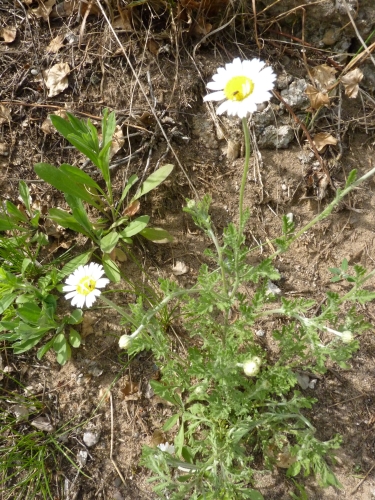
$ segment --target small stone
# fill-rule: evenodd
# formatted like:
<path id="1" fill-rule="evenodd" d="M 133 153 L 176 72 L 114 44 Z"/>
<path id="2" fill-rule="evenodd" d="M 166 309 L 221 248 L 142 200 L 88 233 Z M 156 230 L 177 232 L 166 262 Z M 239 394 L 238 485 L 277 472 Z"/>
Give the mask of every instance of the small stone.
<path id="1" fill-rule="evenodd" d="M 261 329 L 257 330 L 255 333 L 258 337 L 262 337 L 265 336 L 265 331 Z"/>
<path id="2" fill-rule="evenodd" d="M 296 375 L 297 381 L 300 387 L 304 390 L 306 390 L 309 386 L 310 380 L 308 376 L 303 374 L 298 373 L 294 374 Z"/>
<path id="3" fill-rule="evenodd" d="M 35 427 L 39 430 L 47 432 L 53 432 L 54 430 L 54 426 L 52 425 L 47 417 L 36 417 L 31 423 L 31 425 Z"/>
<path id="4" fill-rule="evenodd" d="M 80 450 L 77 455 L 77 460 L 80 467 L 84 467 L 86 465 L 88 456 L 88 452 L 85 450 Z"/>
<path id="5" fill-rule="evenodd" d="M 39 70 L 35 68 L 32 68 L 30 71 L 31 74 L 35 76 L 39 74 Z"/>
<path id="6" fill-rule="evenodd" d="M 230 161 L 234 161 L 235 160 L 239 157 L 240 153 L 240 143 L 236 141 L 230 140 L 228 140 L 227 148 L 227 152 L 226 152 L 228 160 Z"/>
<path id="7" fill-rule="evenodd" d="M 282 184 L 281 187 L 282 190 L 285 191 L 287 190 L 287 188 L 286 184 Z"/>
<path id="8" fill-rule="evenodd" d="M 292 127 L 288 125 L 284 125 L 277 127 L 271 125 L 266 128 L 260 137 L 258 143 L 260 147 L 274 149 L 283 149 L 287 148 L 290 143 L 294 138 L 294 131 Z"/>
<path id="9" fill-rule="evenodd" d="M 269 280 L 267 284 L 267 288 L 266 295 L 272 295 L 270 294 L 276 295 L 280 295 L 282 290 Z"/>
<path id="10" fill-rule="evenodd" d="M 91 447 L 95 445 L 99 442 L 100 438 L 100 433 L 98 432 L 94 432 L 88 431 L 83 434 L 83 441 L 87 447 Z"/>
<path id="11" fill-rule="evenodd" d="M 16 418 L 17 422 L 24 420 L 27 420 L 29 416 L 29 411 L 27 407 L 22 405 L 15 405 L 12 407 L 12 411 Z"/>

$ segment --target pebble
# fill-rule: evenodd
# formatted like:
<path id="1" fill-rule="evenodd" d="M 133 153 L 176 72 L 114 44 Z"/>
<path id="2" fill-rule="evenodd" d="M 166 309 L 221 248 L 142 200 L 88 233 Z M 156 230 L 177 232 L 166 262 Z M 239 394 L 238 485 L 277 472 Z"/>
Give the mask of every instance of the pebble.
<path id="1" fill-rule="evenodd" d="M 259 337 L 263 337 L 265 335 L 265 331 L 261 329 L 258 330 L 254 333 Z"/>
<path id="2" fill-rule="evenodd" d="M 91 447 L 95 445 L 99 442 L 100 438 L 100 433 L 98 432 L 94 432 L 88 431 L 83 434 L 83 441 L 87 447 Z"/>

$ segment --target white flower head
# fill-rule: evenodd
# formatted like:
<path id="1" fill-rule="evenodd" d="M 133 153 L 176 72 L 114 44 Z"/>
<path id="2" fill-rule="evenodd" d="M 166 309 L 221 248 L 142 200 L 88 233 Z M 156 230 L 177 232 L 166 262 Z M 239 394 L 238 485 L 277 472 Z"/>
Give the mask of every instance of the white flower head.
<path id="1" fill-rule="evenodd" d="M 224 101 L 218 108 L 216 112 L 220 115 L 226 112 L 230 116 L 237 116 L 244 119 L 250 113 L 257 111 L 257 105 L 269 100 L 276 76 L 271 67 L 265 66 L 265 63 L 255 58 L 251 60 L 242 60 L 235 58 L 232 63 L 228 63 L 223 67 L 218 68 L 216 74 L 212 77 L 213 81 L 207 84 L 207 88 L 216 91 L 204 97 L 204 101 Z"/>
<path id="2" fill-rule="evenodd" d="M 173 444 L 169 444 L 167 441 L 166 443 L 162 443 L 157 446 L 162 452 L 165 452 L 172 455 L 175 453 L 175 448 Z"/>
<path id="3" fill-rule="evenodd" d="M 104 271 L 103 267 L 99 264 L 95 263 L 91 263 L 84 266 L 80 266 L 67 278 L 63 287 L 63 292 L 69 292 L 65 295 L 65 299 L 69 300 L 72 299 L 71 305 L 80 308 L 82 308 L 85 304 L 88 308 L 92 306 L 98 296 L 100 296 L 101 292 L 98 288 L 104 288 L 110 281 L 106 278 L 102 278 Z"/>
<path id="4" fill-rule="evenodd" d="M 255 356 L 254 357 L 248 360 L 247 360 L 243 363 L 243 367 L 244 373 L 248 376 L 254 376 L 258 374 L 260 369 L 261 364 L 261 360 L 259 357 Z"/>
<path id="5" fill-rule="evenodd" d="M 122 335 L 119 340 L 119 345 L 120 349 L 128 349 L 132 341 L 133 340 L 131 336 L 124 334 L 126 335 Z"/>

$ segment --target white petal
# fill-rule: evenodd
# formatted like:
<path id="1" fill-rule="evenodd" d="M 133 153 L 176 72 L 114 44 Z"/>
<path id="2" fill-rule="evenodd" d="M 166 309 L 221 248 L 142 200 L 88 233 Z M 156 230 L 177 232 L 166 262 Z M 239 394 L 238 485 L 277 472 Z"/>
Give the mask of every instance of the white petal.
<path id="1" fill-rule="evenodd" d="M 215 81 L 207 83 L 206 87 L 211 90 L 220 90 L 224 89 L 225 85 L 225 83 L 223 84 L 222 80 L 218 80 L 220 81 Z"/>
<path id="2" fill-rule="evenodd" d="M 62 291 L 63 289 L 63 292 L 75 291 L 76 289 L 76 285 L 67 285 L 63 286 Z"/>
<path id="3" fill-rule="evenodd" d="M 85 297 L 86 296 L 77 294 L 73 299 L 71 304 L 73 305 L 71 306 L 76 306 L 77 308 L 81 308 L 84 306 L 85 302 Z"/>
<path id="4" fill-rule="evenodd" d="M 226 100 L 217 108 L 216 112 L 219 116 L 220 115 L 226 112 L 230 106 L 231 105 L 231 101 Z"/>
<path id="5" fill-rule="evenodd" d="M 225 99 L 225 95 L 223 91 L 218 91 L 207 95 L 202 99 L 205 101 L 219 101 Z"/>
<path id="6" fill-rule="evenodd" d="M 65 295 L 65 299 L 68 300 L 75 296 L 76 296 L 77 292 L 75 291 L 73 291 Z"/>
<path id="7" fill-rule="evenodd" d="M 109 279 L 105 278 L 101 278 L 97 280 L 96 284 L 96 288 L 102 288 L 106 286 L 110 281 Z"/>

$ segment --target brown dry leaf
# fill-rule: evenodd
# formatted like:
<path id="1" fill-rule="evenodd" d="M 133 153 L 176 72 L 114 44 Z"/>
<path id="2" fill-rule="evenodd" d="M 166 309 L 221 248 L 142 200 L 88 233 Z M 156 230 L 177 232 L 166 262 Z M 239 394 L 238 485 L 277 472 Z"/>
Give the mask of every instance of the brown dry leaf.
<path id="1" fill-rule="evenodd" d="M 321 133 L 319 133 L 315 135 L 313 139 L 318 151 L 322 151 L 327 145 L 336 145 L 337 143 L 337 139 L 330 134 L 325 132 Z"/>
<path id="2" fill-rule="evenodd" d="M 158 55 L 160 46 L 158 42 L 152 39 L 148 39 L 147 42 L 147 48 L 151 54 L 156 56 Z"/>
<path id="3" fill-rule="evenodd" d="M 334 84 L 336 80 L 335 75 L 337 71 L 333 68 L 325 64 L 323 64 L 310 69 L 310 73 L 317 85 L 318 89 L 323 90 L 327 90 Z"/>
<path id="4" fill-rule="evenodd" d="M 358 94 L 359 88 L 359 84 L 363 77 L 363 72 L 359 68 L 355 68 L 342 77 L 341 81 L 345 88 L 345 94 L 350 98 L 356 98 Z"/>
<path id="5" fill-rule="evenodd" d="M 0 30 L 0 36 L 4 39 L 5 43 L 11 43 L 15 40 L 17 31 L 15 27 L 5 27 Z"/>
<path id="6" fill-rule="evenodd" d="M 131 8 L 126 8 L 122 9 L 119 9 L 119 12 L 120 16 L 115 18 L 113 24 L 112 23 L 114 29 L 115 28 L 127 31 L 134 31 L 133 27 L 132 16 L 132 12 Z"/>
<path id="7" fill-rule="evenodd" d="M 125 140 L 121 126 L 117 125 L 114 134 L 112 138 L 112 143 L 110 149 L 110 158 L 111 158 L 123 147 Z"/>
<path id="8" fill-rule="evenodd" d="M 52 19 L 57 18 L 61 18 L 70 16 L 74 12 L 78 11 L 78 5 L 80 4 L 79 0 L 64 0 L 64 1 L 57 4 L 53 9 L 50 15 L 51 20 Z"/>
<path id="9" fill-rule="evenodd" d="M 64 36 L 62 35 L 57 35 L 54 39 L 53 38 L 47 47 L 46 51 L 49 53 L 57 53 L 64 44 L 63 45 Z"/>
<path id="10" fill-rule="evenodd" d="M 7 144 L 3 142 L 0 142 L 0 155 L 3 156 L 8 156 L 9 154 L 9 148 Z"/>
<path id="11" fill-rule="evenodd" d="M 330 103 L 328 94 L 319 91 L 314 87 L 311 85 L 307 85 L 305 92 L 305 93 L 308 97 L 310 101 L 310 105 L 312 110 L 317 110 L 323 106 L 325 106 L 323 105 L 329 106 Z"/>
<path id="12" fill-rule="evenodd" d="M 115 259 L 120 262 L 124 262 L 127 261 L 127 257 L 125 253 L 119 248 L 115 248 Z"/>
<path id="13" fill-rule="evenodd" d="M 163 433 L 162 429 L 156 429 L 153 433 L 151 440 L 150 446 L 154 448 L 156 448 L 158 445 L 166 442 L 166 438 L 164 432 Z"/>
<path id="14" fill-rule="evenodd" d="M 184 262 L 180 261 L 176 261 L 176 264 L 172 267 L 172 271 L 174 275 L 178 276 L 183 275 L 189 272 L 189 268 Z"/>
<path id="15" fill-rule="evenodd" d="M 191 28 L 190 33 L 192 35 L 197 37 L 202 36 L 204 36 L 211 32 L 213 25 L 206 21 L 206 19 L 202 16 L 200 16 Z"/>
<path id="16" fill-rule="evenodd" d="M 47 70 L 43 71 L 43 75 L 46 87 L 49 89 L 48 97 L 53 97 L 64 91 L 68 86 L 68 76 L 70 72 L 70 68 L 68 63 L 58 63 Z"/>
<path id="17" fill-rule="evenodd" d="M 4 123 L 9 123 L 10 121 L 11 115 L 11 109 L 1 104 L 0 105 L 0 125 Z"/>
<path id="18" fill-rule="evenodd" d="M 132 216 L 136 214 L 139 210 L 140 206 L 140 204 L 139 200 L 135 200 L 127 206 L 123 213 L 123 215 Z"/>
<path id="19" fill-rule="evenodd" d="M 44 121 L 41 126 L 42 131 L 46 134 L 48 135 L 57 132 L 57 131 L 53 125 L 49 115 Z M 58 110 L 52 115 L 56 115 L 61 117 L 65 119 L 67 119 L 67 115 L 65 111 L 66 110 Z"/>
<path id="20" fill-rule="evenodd" d="M 39 18 L 43 18 L 46 23 L 49 19 L 50 14 L 53 8 L 56 3 L 56 0 L 48 0 L 44 3 L 40 2 L 39 6 L 35 9 L 31 9 L 31 13 L 36 17 Z"/>

